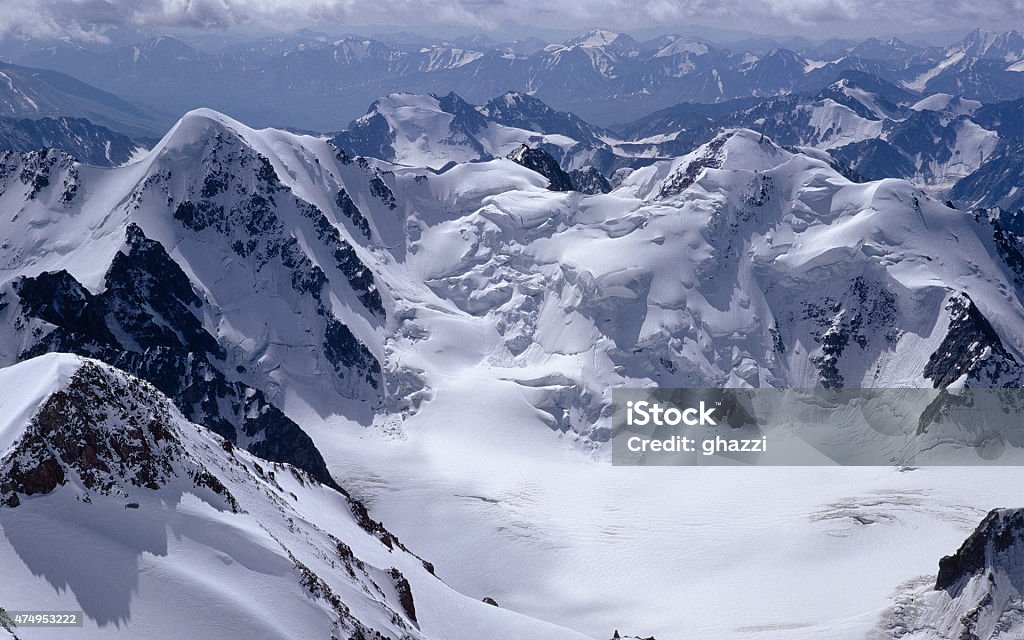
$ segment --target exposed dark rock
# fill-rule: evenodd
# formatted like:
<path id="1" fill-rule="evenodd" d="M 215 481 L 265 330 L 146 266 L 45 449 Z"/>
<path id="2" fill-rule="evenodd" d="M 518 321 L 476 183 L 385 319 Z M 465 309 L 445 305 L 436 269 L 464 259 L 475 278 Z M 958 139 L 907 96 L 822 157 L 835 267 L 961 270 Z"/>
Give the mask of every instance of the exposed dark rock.
<path id="1" fill-rule="evenodd" d="M 413 595 L 410 583 L 397 568 L 393 567 L 387 572 L 392 579 L 394 586 L 399 598 L 399 603 L 409 619 L 416 623 L 417 619 Z"/>
<path id="2" fill-rule="evenodd" d="M 706 168 L 720 168 L 722 160 L 719 153 L 729 138 L 729 135 L 719 135 L 708 143 L 703 154 L 690 162 L 686 166 L 679 169 L 665 180 L 659 194 L 660 197 L 669 197 L 680 193 L 693 184 L 701 172 Z"/>
<path id="3" fill-rule="evenodd" d="M 31 495 L 48 493 L 75 477 L 86 490 L 102 494 L 125 493 L 130 486 L 157 490 L 178 474 L 196 478 L 210 475 L 183 447 L 172 421 L 170 406 L 151 385 L 106 370 L 96 363 L 84 362 L 64 388 L 55 392 L 42 404 L 14 448 L 0 463 L 0 502 L 14 508 L 20 503 L 14 494 Z M 221 482 L 194 483 L 215 491 L 233 508 L 237 507 L 235 500 Z"/>
<path id="4" fill-rule="evenodd" d="M 344 188 L 337 192 L 335 200 L 337 205 L 341 211 L 363 235 L 367 240 L 371 240 L 371 232 L 368 221 L 358 208 Z"/>
<path id="5" fill-rule="evenodd" d="M 993 327 L 966 293 L 950 296 L 946 306 L 950 314 L 949 329 L 938 349 L 930 356 L 922 374 L 932 381 L 935 388 L 945 388 L 966 374 L 968 381 L 978 383 L 982 386 L 1016 386 L 1022 376 L 1021 367 L 1003 345 Z"/>
<path id="6" fill-rule="evenodd" d="M 394 135 L 386 118 L 376 111 L 376 101 L 366 115 L 350 124 L 348 130 L 340 133 L 331 139 L 331 143 L 348 159 L 350 155 L 359 156 L 368 156 L 386 159 L 394 157 Z M 339 159 L 345 164 L 345 160 Z"/>
<path id="7" fill-rule="evenodd" d="M 349 328 L 334 318 L 329 318 L 325 333 L 324 354 L 334 366 L 339 375 L 343 376 L 349 371 L 362 372 L 363 379 L 375 389 L 379 388 L 381 381 L 381 373 L 379 365 L 369 350 L 354 336 Z"/>
<path id="8" fill-rule="evenodd" d="M 43 331 L 19 357 L 25 359 L 50 352 L 70 352 L 99 359 L 148 381 L 173 400 L 187 418 L 207 427 L 233 442 L 244 432 L 252 442 L 250 450 L 275 462 L 288 462 L 309 472 L 321 483 L 336 486 L 312 441 L 295 423 L 267 401 L 262 391 L 228 380 L 223 371 L 224 349 L 203 327 L 198 315 L 203 304 L 185 275 L 159 244 L 146 238 L 134 224 L 127 229 L 128 250 L 117 255 L 108 271 L 105 291 L 94 296 L 65 271 L 16 280 L 14 287 L 20 301 L 23 323 L 43 321 Z M 366 366 L 376 362 L 354 337 L 347 343 L 344 362 Z"/>
<path id="9" fill-rule="evenodd" d="M 1020 572 L 1019 561 L 1024 550 L 1024 509 L 997 509 L 989 512 L 975 530 L 953 555 L 943 557 L 939 563 L 939 570 L 934 589 L 954 592 L 970 578 L 995 564 L 1010 564 L 1018 562 L 1016 571 Z"/>
<path id="10" fill-rule="evenodd" d="M 384 316 L 385 310 L 372 272 L 360 259 L 352 246 L 343 238 L 338 230 L 326 217 L 321 210 L 313 205 L 306 204 L 300 209 L 305 217 L 313 222 L 318 238 L 327 246 L 332 249 L 337 268 L 343 273 L 353 290 L 367 309 L 378 316 Z M 318 297 L 324 282 L 315 288 Z"/>
<path id="11" fill-rule="evenodd" d="M 611 191 L 612 187 L 606 178 L 595 167 L 588 167 L 585 169 L 576 169 L 569 172 L 569 174 L 574 190 L 583 193 L 590 194 L 607 193 Z"/>
<path id="12" fill-rule="evenodd" d="M 370 192 L 373 196 L 379 199 L 390 209 L 395 209 L 397 205 L 395 199 L 394 194 L 384 181 L 380 174 L 375 174 L 369 181 Z"/>
<path id="13" fill-rule="evenodd" d="M 814 320 L 822 330 L 813 332 L 812 337 L 821 345 L 820 353 L 811 356 L 810 360 L 818 369 L 822 386 L 826 389 L 843 389 L 845 381 L 840 371 L 842 356 L 852 342 L 861 349 L 867 349 L 871 341 L 879 336 L 891 343 L 895 337 L 892 331 L 896 318 L 896 297 L 882 284 L 858 275 L 852 282 L 847 294 L 840 300 L 825 299 L 820 302 L 806 303 L 804 310 L 804 318 Z"/>
<path id="14" fill-rule="evenodd" d="M 539 148 L 533 149 L 524 144 L 509 154 L 508 158 L 525 167 L 540 174 L 549 180 L 548 189 L 552 191 L 572 191 L 574 187 L 571 176 L 563 170 L 551 155 Z"/>

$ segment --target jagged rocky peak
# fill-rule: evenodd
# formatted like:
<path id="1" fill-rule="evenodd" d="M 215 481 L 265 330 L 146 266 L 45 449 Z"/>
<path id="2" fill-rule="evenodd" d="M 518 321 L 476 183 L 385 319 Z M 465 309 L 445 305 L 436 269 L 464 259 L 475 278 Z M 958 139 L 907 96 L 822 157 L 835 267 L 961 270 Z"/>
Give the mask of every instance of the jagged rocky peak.
<path id="1" fill-rule="evenodd" d="M 1013 355 L 1007 350 L 993 326 L 966 293 L 950 295 L 946 304 L 949 320 L 947 334 L 938 348 L 929 358 L 923 372 L 924 377 L 931 380 L 935 388 L 943 388 L 962 382 L 967 386 L 994 387 L 1018 387 L 1024 379 L 1024 370 Z"/>
<path id="2" fill-rule="evenodd" d="M 149 382 L 173 400 L 187 418 L 269 460 L 290 463 L 307 471 L 324 484 L 334 485 L 321 455 L 306 434 L 267 399 L 262 391 L 237 380 L 227 363 L 225 350 L 201 323 L 205 302 L 193 288 L 191 281 L 158 242 L 148 239 L 136 224 L 126 228 L 126 246 L 115 256 L 105 277 L 103 292 L 94 295 L 65 271 L 20 278 L 13 285 L 14 328 L 25 346 L 16 356 L 22 360 L 46 353 L 68 352 L 103 360 Z M 339 358 L 344 354 L 351 365 L 357 347 L 338 322 L 324 339 L 336 350 Z"/>
<path id="3" fill-rule="evenodd" d="M 1024 596 L 1024 566 L 1021 562 L 1024 557 L 1024 508 L 992 510 L 953 555 L 943 557 L 939 563 L 939 570 L 934 589 L 955 593 L 960 592 L 968 581 L 979 575 L 1002 573 Z"/>
<path id="4" fill-rule="evenodd" d="M 508 154 L 508 158 L 521 165 L 546 177 L 549 181 L 549 189 L 553 191 L 572 191 L 574 187 L 571 176 L 563 170 L 552 156 L 540 148 L 532 148 L 524 144 Z"/>
<path id="5" fill-rule="evenodd" d="M 941 558 L 935 583 L 913 580 L 897 595 L 895 604 L 883 613 L 875 637 L 888 640 L 1015 640 L 1024 637 L 1024 514 L 1024 508 L 1004 508 L 991 510 L 954 554 Z"/>
<path id="6" fill-rule="evenodd" d="M 524 123 L 546 118 L 558 113 L 544 102 L 538 98 L 522 92 L 510 91 L 493 99 L 481 108 L 483 113 L 499 122 L 519 122 Z"/>
<path id="7" fill-rule="evenodd" d="M 571 112 L 557 111 L 541 100 L 526 93 L 511 91 L 491 100 L 480 108 L 481 113 L 495 122 L 532 131 L 547 133 L 560 133 L 586 145 L 601 147 L 606 143 L 600 137 L 609 133 L 583 120 Z"/>
<path id="8" fill-rule="evenodd" d="M 921 623 L 924 629 L 935 629 L 936 637 L 981 640 L 1000 640 L 1024 637 L 1024 508 L 992 510 L 954 554 L 941 559 L 932 598 L 942 603 L 938 610 Z"/>
<path id="9" fill-rule="evenodd" d="M 454 116 L 455 122 L 469 133 L 475 133 L 487 127 L 487 121 L 484 115 L 473 105 L 467 102 L 455 93 L 451 92 L 445 96 L 437 98 L 440 109 Z"/>
<path id="10" fill-rule="evenodd" d="M 16 508 L 26 496 L 49 493 L 70 483 L 85 496 L 92 494 L 115 495 L 127 498 L 138 488 L 155 490 L 179 479 L 187 481 L 193 489 L 205 489 L 219 495 L 227 507 L 238 509 L 234 497 L 183 445 L 179 424 L 182 418 L 173 405 L 150 384 L 129 376 L 100 362 L 62 354 L 51 354 L 21 366 L 36 372 L 40 369 L 62 372 L 67 378 L 58 381 L 16 438 L 7 433 L 4 440 L 13 440 L 13 445 L 0 460 L 0 504 Z M 17 429 L 19 425 L 7 425 L 6 430 Z"/>
<path id="11" fill-rule="evenodd" d="M 594 167 L 587 167 L 580 169 L 575 169 L 569 172 L 570 177 L 575 190 L 587 194 L 609 193 L 612 189 L 612 186 L 604 175 Z"/>

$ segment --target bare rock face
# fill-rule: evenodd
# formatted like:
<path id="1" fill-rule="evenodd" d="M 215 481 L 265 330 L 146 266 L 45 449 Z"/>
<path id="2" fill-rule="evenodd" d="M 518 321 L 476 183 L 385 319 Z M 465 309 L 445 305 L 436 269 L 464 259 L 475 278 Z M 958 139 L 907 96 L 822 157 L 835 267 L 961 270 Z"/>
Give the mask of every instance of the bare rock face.
<path id="1" fill-rule="evenodd" d="M 14 282 L 23 325 L 33 328 L 34 343 L 19 356 L 26 359 L 50 352 L 68 352 L 102 360 L 149 382 L 174 401 L 187 418 L 210 428 L 230 441 L 247 440 L 250 451 L 271 461 L 286 462 L 310 472 L 319 482 L 335 486 L 321 455 L 307 434 L 267 399 L 263 392 L 226 377 L 223 349 L 197 318 L 204 304 L 179 266 L 174 262 L 160 244 L 147 238 L 134 223 L 126 229 L 127 248 L 116 255 L 105 279 L 105 291 L 93 295 L 66 271 L 46 272 Z M 340 362 L 355 367 L 376 363 L 342 323 L 329 323 L 325 349 Z"/>
<path id="2" fill-rule="evenodd" d="M 531 148 L 524 144 L 509 154 L 508 158 L 519 164 L 544 176 L 549 180 L 549 191 L 572 191 L 574 187 L 572 177 L 561 168 L 558 163 L 550 154 L 539 148 Z"/>
<path id="3" fill-rule="evenodd" d="M 988 571 L 1006 572 L 1009 578 L 1020 586 L 1024 583 L 1024 567 L 1021 562 L 1024 558 L 1024 508 L 1014 509 L 998 509 L 991 511 L 955 553 L 940 560 L 935 589 L 956 592 L 970 578 Z"/>
<path id="4" fill-rule="evenodd" d="M 924 585 L 897 598 L 896 604 L 883 615 L 877 638 L 912 640 L 1015 640 L 1024 636 L 1024 508 L 992 510 L 954 554 L 941 558 L 934 585 Z"/>
<path id="5" fill-rule="evenodd" d="M 969 381 L 977 382 L 981 386 L 1018 386 L 1022 375 L 1020 363 L 1007 350 L 989 321 L 981 312 L 970 297 L 965 294 L 951 296 L 946 306 L 950 314 L 948 333 L 936 352 L 932 354 L 924 370 L 924 377 L 932 380 L 935 388 L 944 388 L 966 374 Z"/>

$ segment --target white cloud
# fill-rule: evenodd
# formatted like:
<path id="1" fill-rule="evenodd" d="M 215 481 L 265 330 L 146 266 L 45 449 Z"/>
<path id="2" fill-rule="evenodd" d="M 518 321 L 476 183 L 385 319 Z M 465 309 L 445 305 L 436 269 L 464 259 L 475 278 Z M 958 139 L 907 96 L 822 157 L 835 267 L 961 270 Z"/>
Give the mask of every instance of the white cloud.
<path id="1" fill-rule="evenodd" d="M 891 33 L 906 25 L 918 30 L 986 26 L 1005 28 L 1007 21 L 1024 16 L 1024 0 L 909 0 L 897 3 L 886 0 L 577 0 L 561 3 L 542 0 L 4 0 L 0 18 L 0 34 L 17 33 L 32 37 L 68 37 L 81 40 L 102 38 L 103 29 L 113 26 L 140 27 L 183 27 L 223 29 L 244 25 L 289 29 L 304 27 L 380 24 L 404 25 L 449 24 L 485 29 L 506 20 L 543 27 L 585 28 L 600 25 L 614 28 L 669 27 L 695 23 L 768 33 L 800 32 L 812 36 L 876 33 Z"/>

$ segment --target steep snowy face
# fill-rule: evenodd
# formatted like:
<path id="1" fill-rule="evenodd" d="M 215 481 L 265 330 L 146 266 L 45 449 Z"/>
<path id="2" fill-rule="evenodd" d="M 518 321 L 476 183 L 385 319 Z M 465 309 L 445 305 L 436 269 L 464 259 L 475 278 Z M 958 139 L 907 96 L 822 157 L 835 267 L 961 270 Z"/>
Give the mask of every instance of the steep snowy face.
<path id="1" fill-rule="evenodd" d="M 386 318 L 385 302 L 363 257 L 375 232 L 361 208 L 394 206 L 384 177 L 316 140 L 311 150 L 286 134 L 255 132 L 214 112 L 199 111 L 186 116 L 146 157 L 134 164 L 109 171 L 80 165 L 55 152 L 5 155 L 0 200 L 14 214 L 5 222 L 4 269 L 4 362 L 10 363 L 49 351 L 68 351 L 101 358 L 153 383 L 174 400 L 189 418 L 270 459 L 294 463 L 330 483 L 322 458 L 298 426 L 278 409 L 272 398 L 295 385 L 323 391 L 336 412 L 365 413 L 381 403 L 380 334 Z"/>
<path id="2" fill-rule="evenodd" d="M 882 628 L 888 637 L 916 640 L 938 640 L 942 638 L 976 638 L 980 640 L 1007 640 L 1024 636 L 1024 509 L 997 509 L 990 512 L 954 554 L 942 558 L 934 585 L 900 595 L 897 604 L 883 616 Z"/>
<path id="3" fill-rule="evenodd" d="M 457 594 L 433 575 L 433 568 L 367 515 L 365 507 L 292 466 L 261 461 L 202 427 L 188 422 L 154 387 L 100 362 L 52 353 L 2 370 L 0 379 L 6 388 L 19 388 L 31 410 L 0 425 L 0 522 L 4 522 L 0 558 L 5 574 L 0 595 L 7 609 L 35 606 L 84 611 L 83 638 L 207 636 L 212 624 L 226 638 L 383 637 L 414 640 L 492 637 L 583 638 L 572 632 L 505 611 Z M 23 634 L 0 618 L 6 631 Z M 33 378 L 33 388 L 25 388 L 24 379 Z"/>

